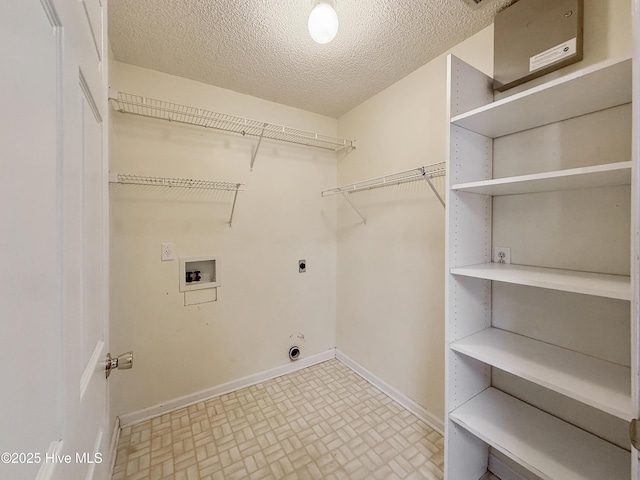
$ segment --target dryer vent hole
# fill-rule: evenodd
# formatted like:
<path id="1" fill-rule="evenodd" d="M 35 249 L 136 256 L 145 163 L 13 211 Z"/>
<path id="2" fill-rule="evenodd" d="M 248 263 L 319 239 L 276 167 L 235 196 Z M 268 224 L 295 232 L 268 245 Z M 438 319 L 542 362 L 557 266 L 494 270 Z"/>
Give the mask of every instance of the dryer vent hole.
<path id="1" fill-rule="evenodd" d="M 300 355 L 300 350 L 298 346 L 292 346 L 289 350 L 289 359 L 293 361 L 298 359 Z"/>

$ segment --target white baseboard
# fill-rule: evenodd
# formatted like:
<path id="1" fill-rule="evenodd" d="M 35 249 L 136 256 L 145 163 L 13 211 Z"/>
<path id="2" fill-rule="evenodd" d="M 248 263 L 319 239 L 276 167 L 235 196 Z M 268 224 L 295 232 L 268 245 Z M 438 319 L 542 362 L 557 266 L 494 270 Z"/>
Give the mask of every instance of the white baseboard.
<path id="1" fill-rule="evenodd" d="M 266 381 L 331 359 L 336 358 L 348 367 L 416 416 L 439 433 L 444 434 L 444 426 L 441 420 L 414 401 L 370 372 L 341 352 L 335 349 L 330 349 L 326 351 L 267 371 L 261 372 L 184 396 L 173 399 L 166 402 L 137 411 L 122 415 L 118 418 L 119 424 L 117 430 L 137 424 L 167 413 L 222 395 Z M 114 445 L 112 437 L 112 449 L 117 445 L 117 436 Z M 116 458 L 114 450 L 112 461 Z"/>
<path id="2" fill-rule="evenodd" d="M 120 416 L 120 425 L 122 429 L 173 411 L 228 393 L 260 383 L 331 359 L 336 357 L 334 348 L 315 355 L 304 357 L 277 368 L 255 374 L 184 396 L 173 399 L 154 406 Z"/>
<path id="3" fill-rule="evenodd" d="M 493 452 L 490 452 L 489 457 L 488 465 L 491 472 L 502 480 L 531 480 L 531 478 L 525 476 L 519 472 L 515 470 L 512 466 L 499 457 Z"/>
<path id="4" fill-rule="evenodd" d="M 336 349 L 336 358 L 352 370 L 402 406 L 439 433 L 444 436 L 444 425 L 442 421 L 423 407 L 367 370 L 340 351 Z"/>

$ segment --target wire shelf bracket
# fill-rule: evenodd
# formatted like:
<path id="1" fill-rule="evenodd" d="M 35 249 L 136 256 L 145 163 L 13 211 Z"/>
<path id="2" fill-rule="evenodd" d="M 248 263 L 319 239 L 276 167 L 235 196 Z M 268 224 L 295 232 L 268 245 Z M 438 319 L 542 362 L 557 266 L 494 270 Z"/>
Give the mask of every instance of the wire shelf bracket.
<path id="1" fill-rule="evenodd" d="M 267 124 L 265 123 L 261 132 L 256 146 L 253 152 L 250 165 L 250 171 L 253 171 L 253 168 L 256 156 L 260 147 L 261 142 L 264 136 L 264 132 L 267 126 Z"/>
<path id="2" fill-rule="evenodd" d="M 344 198 L 360 217 L 365 225 L 367 224 L 367 219 L 353 203 L 350 199 L 348 193 L 346 192 L 341 192 L 342 197 Z"/>
<path id="3" fill-rule="evenodd" d="M 216 181 L 176 178 L 161 177 L 119 173 L 115 172 L 109 172 L 109 183 L 114 184 L 122 184 L 152 186 L 175 188 L 214 190 L 230 191 L 234 192 L 234 197 L 230 216 L 228 224 L 231 229 L 236 205 L 239 191 L 244 191 L 244 184 L 221 181 Z"/>
<path id="4" fill-rule="evenodd" d="M 435 187 L 432 181 L 432 175 L 426 174 L 423 177 L 428 184 L 432 191 L 444 208 L 446 208 L 445 201 Z"/>
<path id="5" fill-rule="evenodd" d="M 445 162 L 441 162 L 425 166 L 376 178 L 338 187 L 320 192 L 322 197 L 341 195 L 357 213 L 365 225 L 367 222 L 366 218 L 361 212 L 353 203 L 349 197 L 353 193 L 365 190 L 369 190 L 421 180 L 425 180 L 440 203 L 445 207 L 445 202 L 442 196 L 437 190 L 432 180 L 433 178 L 446 175 L 446 166 Z"/>
<path id="6" fill-rule="evenodd" d="M 109 88 L 109 100 L 118 112 L 159 119 L 223 131 L 258 138 L 258 142 L 252 154 L 250 167 L 253 168 L 257 153 L 263 139 L 319 148 L 336 152 L 346 149 L 354 149 L 358 146 L 356 140 L 347 140 L 293 128 L 226 114 L 220 113 L 117 91 Z"/>

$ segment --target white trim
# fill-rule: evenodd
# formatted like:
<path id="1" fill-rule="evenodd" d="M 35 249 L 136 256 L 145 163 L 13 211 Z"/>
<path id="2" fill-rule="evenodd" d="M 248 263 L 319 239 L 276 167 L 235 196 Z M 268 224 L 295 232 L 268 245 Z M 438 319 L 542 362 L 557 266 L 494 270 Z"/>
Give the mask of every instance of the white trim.
<path id="1" fill-rule="evenodd" d="M 99 453 L 103 435 L 103 430 L 100 428 L 97 435 L 93 450 L 91 453 L 92 457 L 91 458 L 91 462 L 93 462 L 96 458 L 96 454 Z M 91 463 L 89 463 L 85 480 L 93 480 L 95 472 L 96 467 L 96 463 Z M 77 452 L 76 455 L 77 457 L 78 453 L 82 454 L 86 452 Z"/>
<path id="2" fill-rule="evenodd" d="M 51 0 L 41 0 L 41 4 L 43 8 L 52 27 L 57 28 L 62 26 L 59 16 Z"/>
<path id="3" fill-rule="evenodd" d="M 442 435 L 444 434 L 444 425 L 441 420 L 414 401 L 370 372 L 341 352 L 333 348 L 321 353 L 307 357 L 273 369 L 258 373 L 174 399 L 140 410 L 122 415 L 116 420 L 119 422 L 117 430 L 137 424 L 167 413 L 216 397 L 272 379 L 316 364 L 336 358 L 349 368 Z M 114 448 L 117 444 L 117 439 L 112 438 L 112 463 L 115 458 Z"/>
<path id="4" fill-rule="evenodd" d="M 530 480 L 529 478 L 524 476 L 515 470 L 511 465 L 507 463 L 502 459 L 495 455 L 492 451 L 489 455 L 488 463 L 488 467 L 489 471 L 502 480 Z"/>
<path id="5" fill-rule="evenodd" d="M 58 456 L 61 454 L 63 446 L 63 440 L 56 440 L 51 442 L 49 447 L 42 460 L 41 466 L 34 480 L 50 480 L 53 476 L 55 468 L 59 463 L 54 461 L 48 462 L 45 460 L 54 456 Z"/>
<path id="6" fill-rule="evenodd" d="M 117 452 L 117 447 L 120 435 L 121 430 L 119 417 L 115 417 L 115 419 L 110 442 L 109 455 L 110 466 L 108 470 L 109 474 L 108 478 L 111 479 L 113 476 L 113 472 L 115 467 Z"/>
<path id="7" fill-rule="evenodd" d="M 80 383 L 80 399 L 83 399 L 85 393 L 90 382 L 97 367 L 98 362 L 101 357 L 102 352 L 105 346 L 105 342 L 101 340 L 97 342 L 91 357 L 88 362 L 82 375 Z"/>
<path id="8" fill-rule="evenodd" d="M 126 414 L 120 416 L 120 428 L 128 427 L 170 412 L 228 393 L 260 383 L 337 357 L 333 348 L 324 352 L 294 361 L 282 366 L 235 380 L 197 392 L 170 400 L 166 402 L 137 411 Z"/>
<path id="9" fill-rule="evenodd" d="M 640 413 L 640 357 L 640 295 L 639 290 L 640 282 L 640 147 L 639 132 L 640 134 L 640 96 L 637 91 L 640 86 L 640 1 L 632 0 L 632 15 L 633 81 L 632 90 L 633 94 L 632 111 L 632 156 L 631 223 L 631 274 L 632 290 L 631 313 L 631 356 L 632 386 L 632 405 L 634 414 Z M 640 457 L 638 449 L 632 446 L 631 451 L 632 464 L 631 477 L 634 480 L 640 479 Z"/>
<path id="10" fill-rule="evenodd" d="M 79 82 L 83 95 L 89 106 L 92 112 L 97 123 L 102 123 L 102 118 L 98 107 L 85 78 L 81 70 L 80 69 L 79 76 L 80 80 Z M 89 21 L 89 26 L 91 30 L 93 30 L 91 22 Z M 85 7 L 86 12 L 86 4 L 83 0 Z"/>
<path id="11" fill-rule="evenodd" d="M 351 359 L 343 353 L 336 349 L 336 358 L 352 370 L 399 404 L 412 413 L 432 428 L 442 435 L 444 435 L 444 424 L 441 420 L 416 402 L 379 378 Z"/>

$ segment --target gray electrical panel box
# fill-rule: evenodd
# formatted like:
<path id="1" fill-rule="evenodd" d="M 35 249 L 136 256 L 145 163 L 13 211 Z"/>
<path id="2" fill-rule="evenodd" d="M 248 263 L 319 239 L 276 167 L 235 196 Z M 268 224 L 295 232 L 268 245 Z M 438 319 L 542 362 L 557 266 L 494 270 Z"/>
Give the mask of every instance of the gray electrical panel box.
<path id="1" fill-rule="evenodd" d="M 495 16 L 494 30 L 494 90 L 503 91 L 583 59 L 583 0 L 520 0 Z"/>

